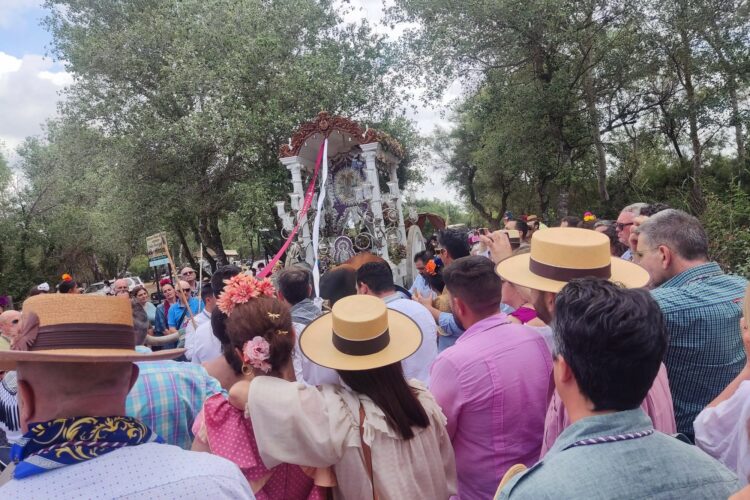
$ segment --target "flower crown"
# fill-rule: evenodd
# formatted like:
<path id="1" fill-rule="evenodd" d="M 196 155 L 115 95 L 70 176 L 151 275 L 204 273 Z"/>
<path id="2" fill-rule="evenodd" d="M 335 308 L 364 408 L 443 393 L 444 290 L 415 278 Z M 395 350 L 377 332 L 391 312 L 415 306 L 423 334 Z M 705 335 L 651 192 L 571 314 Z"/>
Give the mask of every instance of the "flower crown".
<path id="1" fill-rule="evenodd" d="M 260 280 L 248 275 L 240 274 L 224 281 L 225 286 L 217 301 L 217 305 L 220 311 L 229 316 L 237 305 L 246 303 L 252 299 L 263 296 L 274 297 L 275 291 L 273 284 L 268 278 Z"/>
<path id="2" fill-rule="evenodd" d="M 596 221 L 597 219 L 597 217 L 591 212 L 588 211 L 584 213 L 583 220 L 585 222 Z"/>
<path id="3" fill-rule="evenodd" d="M 424 268 L 426 273 L 430 275 L 430 276 L 434 276 L 436 275 L 437 267 L 435 260 L 429 260 L 425 266 Z"/>

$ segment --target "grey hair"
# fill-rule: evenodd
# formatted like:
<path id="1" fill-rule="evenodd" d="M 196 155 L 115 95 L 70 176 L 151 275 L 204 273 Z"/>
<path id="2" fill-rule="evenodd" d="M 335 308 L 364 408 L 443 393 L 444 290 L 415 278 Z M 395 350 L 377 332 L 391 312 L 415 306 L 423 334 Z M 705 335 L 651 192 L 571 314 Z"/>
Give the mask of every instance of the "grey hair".
<path id="1" fill-rule="evenodd" d="M 652 216 L 639 226 L 638 233 L 645 235 L 649 242 L 654 245 L 664 245 L 683 258 L 689 260 L 708 259 L 708 238 L 702 225 L 697 218 L 683 211 L 675 209 L 667 209 Z"/>
<path id="2" fill-rule="evenodd" d="M 131 301 L 132 309 L 132 316 L 135 339 L 135 345 L 143 345 L 145 342 L 149 327 L 150 326 L 148 317 L 144 309 L 140 304 Z"/>
<path id="3" fill-rule="evenodd" d="M 641 215 L 641 211 L 649 205 L 646 203 L 640 202 L 638 203 L 634 203 L 623 208 L 620 212 L 629 212 L 636 216 Z"/>

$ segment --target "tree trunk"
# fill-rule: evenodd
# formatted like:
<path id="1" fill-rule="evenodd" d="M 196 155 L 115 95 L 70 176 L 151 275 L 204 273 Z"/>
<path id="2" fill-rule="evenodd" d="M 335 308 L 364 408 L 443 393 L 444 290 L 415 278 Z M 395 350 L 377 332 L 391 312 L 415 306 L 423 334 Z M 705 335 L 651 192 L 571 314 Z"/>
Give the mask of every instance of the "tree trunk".
<path id="1" fill-rule="evenodd" d="M 97 257 L 95 253 L 92 253 L 89 258 L 90 266 L 94 280 L 95 282 L 99 281 L 103 281 L 105 279 L 103 274 Z"/>
<path id="2" fill-rule="evenodd" d="M 693 153 L 691 161 L 693 182 L 691 194 L 691 203 L 695 212 L 699 214 L 704 210 L 704 203 L 701 185 L 702 161 L 702 146 L 699 138 L 696 97 L 692 77 L 692 56 L 687 33 L 681 29 L 680 34 L 682 45 L 682 67 L 688 110 L 689 134 Z"/>
<path id="3" fill-rule="evenodd" d="M 468 171 L 466 187 L 465 187 L 469 202 L 479 215 L 485 219 L 490 227 L 499 227 L 500 221 L 504 213 L 505 212 L 501 212 L 498 217 L 493 217 L 490 209 L 486 207 L 479 201 L 473 184 L 477 169 L 473 166 L 471 166 Z"/>
<path id="4" fill-rule="evenodd" d="M 229 263 L 225 253 L 218 224 L 218 218 L 213 215 L 200 214 L 198 231 L 205 248 L 212 250 L 217 264 L 221 266 L 230 264 Z"/>
<path id="5" fill-rule="evenodd" d="M 500 220 L 502 220 L 502 218 L 506 212 L 508 208 L 508 199 L 511 193 L 510 191 L 505 191 L 505 189 L 502 193 L 501 197 Z M 500 229 L 500 225 L 498 220 L 497 227 L 492 226 L 492 229 Z"/>
<path id="6" fill-rule="evenodd" d="M 547 181 L 546 177 L 541 177 L 537 182 L 536 186 L 537 190 L 537 194 L 539 198 L 539 210 L 540 212 L 539 217 L 544 217 L 544 214 L 546 214 L 549 207 L 549 195 L 547 192 Z"/>
<path id="7" fill-rule="evenodd" d="M 569 187 L 565 187 L 559 192 L 558 205 L 558 218 L 562 218 L 569 215 Z"/>
<path id="8" fill-rule="evenodd" d="M 212 272 L 215 272 L 218 267 L 216 261 L 204 247 L 203 257 L 208 263 L 210 267 Z M 203 245 L 203 243 L 200 237 L 198 229 L 194 224 L 191 224 L 191 230 L 193 234 L 194 240 L 199 247 Z"/>
<path id="9" fill-rule="evenodd" d="M 591 74 L 592 70 L 588 70 L 584 76 L 583 85 L 589 121 L 589 126 L 591 138 L 596 150 L 598 187 L 599 197 L 602 202 L 610 201 L 606 183 L 607 168 L 606 155 L 599 128 L 599 113 L 596 104 L 596 95 Z"/>
<path id="10" fill-rule="evenodd" d="M 737 159 L 740 173 L 744 170 L 745 166 L 746 157 L 743 132 L 742 123 L 742 119 L 740 115 L 736 85 L 736 80 L 734 76 L 730 76 L 729 79 L 728 86 L 732 115 L 732 123 L 735 129 L 735 138 L 737 150 Z"/>
<path id="11" fill-rule="evenodd" d="M 174 228 L 176 235 L 177 233 L 179 243 L 185 254 L 190 266 L 197 271 L 198 269 L 198 265 L 195 260 L 191 252 L 184 233 L 182 229 L 179 225 L 175 224 Z M 175 262 L 174 264 L 179 267 L 182 263 Z M 179 273 L 180 269 L 174 269 L 175 273 Z"/>

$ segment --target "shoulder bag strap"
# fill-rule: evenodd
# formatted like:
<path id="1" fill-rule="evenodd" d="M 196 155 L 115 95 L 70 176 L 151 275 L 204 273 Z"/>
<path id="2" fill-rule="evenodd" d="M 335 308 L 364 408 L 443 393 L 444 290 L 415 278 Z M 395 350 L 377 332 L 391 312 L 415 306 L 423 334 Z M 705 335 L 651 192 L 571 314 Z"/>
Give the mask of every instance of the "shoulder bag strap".
<path id="1" fill-rule="evenodd" d="M 374 482 L 374 475 L 372 465 L 372 459 L 370 446 L 366 444 L 363 438 L 364 427 L 365 411 L 360 400 L 359 410 L 360 424 L 359 430 L 362 446 L 366 470 L 370 479 L 372 488 L 372 496 L 373 500 L 378 500 L 378 497 L 375 491 Z"/>

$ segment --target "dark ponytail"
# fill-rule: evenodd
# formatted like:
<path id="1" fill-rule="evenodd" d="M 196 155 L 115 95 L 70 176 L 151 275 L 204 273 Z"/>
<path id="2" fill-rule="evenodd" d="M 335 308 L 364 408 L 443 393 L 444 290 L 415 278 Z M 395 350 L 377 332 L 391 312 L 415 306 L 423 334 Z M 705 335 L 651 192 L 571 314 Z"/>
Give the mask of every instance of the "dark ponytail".
<path id="1" fill-rule="evenodd" d="M 425 428 L 429 426 L 429 419 L 422 405 L 412 389 L 405 380 L 401 363 L 399 362 L 375 369 L 359 371 L 350 371 L 336 370 L 340 377 L 348 386 L 356 392 L 367 396 L 384 412 L 389 425 L 395 429 L 405 441 L 415 436 L 411 426 Z"/>

